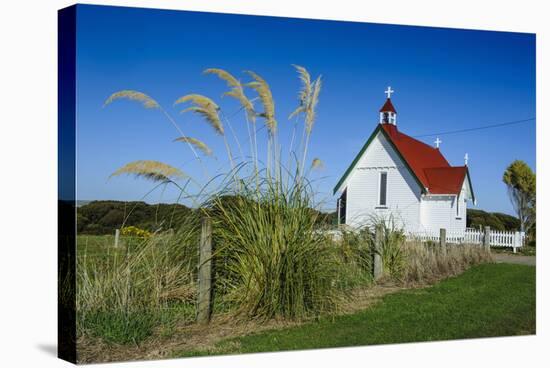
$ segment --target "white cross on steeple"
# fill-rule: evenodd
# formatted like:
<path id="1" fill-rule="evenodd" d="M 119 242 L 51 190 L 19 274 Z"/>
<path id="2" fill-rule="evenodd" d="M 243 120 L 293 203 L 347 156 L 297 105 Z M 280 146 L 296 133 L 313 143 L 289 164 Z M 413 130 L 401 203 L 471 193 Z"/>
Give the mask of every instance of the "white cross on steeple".
<path id="1" fill-rule="evenodd" d="M 440 137 L 437 137 L 434 143 L 435 143 L 437 149 L 438 147 L 439 149 L 439 147 L 442 142 L 439 138 Z"/>
<path id="2" fill-rule="evenodd" d="M 467 152 L 464 157 L 464 162 L 466 166 L 468 165 L 468 161 L 469 157 Z"/>
<path id="3" fill-rule="evenodd" d="M 394 93 L 394 90 L 391 89 L 391 86 L 388 86 L 386 91 L 385 92 L 387 95 L 388 100 L 390 97 L 391 99 L 391 94 Z"/>

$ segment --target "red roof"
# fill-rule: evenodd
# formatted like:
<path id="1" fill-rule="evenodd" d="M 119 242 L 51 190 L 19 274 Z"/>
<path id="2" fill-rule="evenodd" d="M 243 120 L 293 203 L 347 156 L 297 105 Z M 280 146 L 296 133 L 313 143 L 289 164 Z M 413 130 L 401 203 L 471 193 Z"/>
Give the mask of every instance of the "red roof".
<path id="1" fill-rule="evenodd" d="M 386 101 L 380 110 L 378 111 L 383 112 L 391 112 L 396 113 L 396 111 L 389 97 Z"/>
<path id="2" fill-rule="evenodd" d="M 439 194 L 459 194 L 461 190 L 463 181 L 464 181 L 466 174 L 466 168 L 464 165 L 459 167 L 451 167 L 429 168 L 424 169 L 424 172 L 428 180 L 430 193 Z"/>
<path id="3" fill-rule="evenodd" d="M 420 182 L 427 188 L 429 193 L 434 194 L 459 194 L 467 172 L 467 166 L 451 167 L 439 150 L 398 131 L 396 125 L 386 124 L 381 124 L 382 128 Z"/>

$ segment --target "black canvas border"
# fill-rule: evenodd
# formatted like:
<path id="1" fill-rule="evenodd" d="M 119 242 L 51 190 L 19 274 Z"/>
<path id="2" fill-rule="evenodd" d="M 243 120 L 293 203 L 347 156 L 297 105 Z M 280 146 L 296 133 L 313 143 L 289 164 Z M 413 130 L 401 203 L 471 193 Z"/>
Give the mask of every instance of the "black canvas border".
<path id="1" fill-rule="evenodd" d="M 76 231 L 76 103 L 76 4 L 58 11 L 58 317 L 58 357 L 75 364 L 77 360 L 76 336 Z"/>

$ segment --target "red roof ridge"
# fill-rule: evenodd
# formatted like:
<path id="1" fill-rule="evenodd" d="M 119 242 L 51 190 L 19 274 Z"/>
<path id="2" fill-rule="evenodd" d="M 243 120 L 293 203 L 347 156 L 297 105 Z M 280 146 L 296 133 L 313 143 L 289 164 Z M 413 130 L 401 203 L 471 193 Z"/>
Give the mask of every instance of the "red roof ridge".
<path id="1" fill-rule="evenodd" d="M 448 165 L 450 166 L 439 166 L 429 167 L 425 167 L 424 170 L 430 170 L 447 169 L 463 169 L 467 167 L 468 166 L 462 165 L 464 166 L 454 166 Z"/>
<path id="2" fill-rule="evenodd" d="M 388 132 L 395 130 L 396 131 L 392 133 L 397 135 L 397 139 L 404 137 L 404 138 L 409 139 L 420 145 L 424 146 L 424 147 L 437 152 L 440 152 L 439 148 L 434 147 L 426 143 L 412 137 L 404 133 L 400 132 L 396 126 L 385 124 L 381 124 L 385 127 L 387 127 L 385 130 Z"/>

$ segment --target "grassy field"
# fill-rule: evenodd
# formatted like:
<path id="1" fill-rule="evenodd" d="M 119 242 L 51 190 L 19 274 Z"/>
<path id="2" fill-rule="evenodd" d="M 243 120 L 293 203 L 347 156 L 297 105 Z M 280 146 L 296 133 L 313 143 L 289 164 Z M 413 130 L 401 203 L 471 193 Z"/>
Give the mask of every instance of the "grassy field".
<path id="1" fill-rule="evenodd" d="M 133 247 L 137 246 L 143 242 L 143 240 L 136 237 L 120 236 L 120 246 L 117 248 L 114 247 L 115 241 L 115 235 L 77 235 L 77 252 L 80 259 L 86 258 L 90 262 L 94 261 L 102 264 L 117 256 L 123 257 L 127 251 L 126 245 Z"/>
<path id="2" fill-rule="evenodd" d="M 181 268 L 186 268 L 185 262 L 173 257 L 170 247 L 159 238 L 159 243 L 154 245 L 142 238 L 131 236 L 121 236 L 118 247 L 114 246 L 114 235 L 78 235 L 77 240 L 78 276 L 77 281 L 78 332 L 79 336 L 98 337 L 107 343 L 118 344 L 137 344 L 154 333 L 162 337 L 173 334 L 175 325 L 195 320 L 195 305 L 193 291 L 184 287 L 191 283 L 180 273 L 175 273 L 166 260 L 172 260 Z M 146 250 L 163 249 L 152 254 Z M 90 305 L 94 308 L 84 308 L 80 305 Z M 158 292 L 164 286 L 164 293 Z M 160 285 L 156 290 L 154 285 Z"/>
<path id="3" fill-rule="evenodd" d="M 409 290 L 388 295 L 377 305 L 359 313 L 327 319 L 297 327 L 249 335 L 240 338 L 223 340 L 208 350 L 179 352 L 174 356 L 188 356 L 276 351 L 412 342 L 530 334 L 535 334 L 535 267 L 506 264 L 485 264 L 473 267 L 460 276 L 448 279 L 432 287 Z"/>

